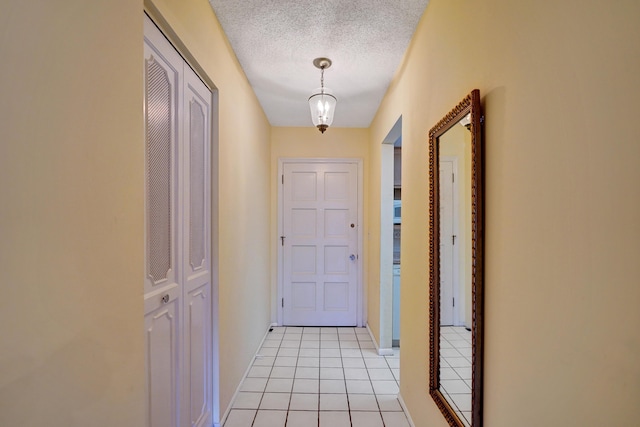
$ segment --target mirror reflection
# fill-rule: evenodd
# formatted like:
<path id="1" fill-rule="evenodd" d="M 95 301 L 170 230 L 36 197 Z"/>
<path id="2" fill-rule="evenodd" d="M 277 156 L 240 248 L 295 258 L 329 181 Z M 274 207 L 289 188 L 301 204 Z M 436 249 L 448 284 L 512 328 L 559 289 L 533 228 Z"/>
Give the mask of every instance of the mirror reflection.
<path id="1" fill-rule="evenodd" d="M 429 232 L 430 346 L 430 370 L 429 393 L 450 425 L 460 427 L 482 427 L 482 386 L 483 382 L 482 361 L 483 333 L 483 217 L 481 117 L 479 91 L 475 89 L 429 131 L 429 213 L 430 217 Z"/>
<path id="2" fill-rule="evenodd" d="M 471 171 L 471 146 L 470 113 L 439 137 L 438 165 L 439 169 L 440 231 L 440 330 L 439 338 L 440 358 L 439 374 L 440 378 L 439 389 L 465 426 L 471 426 L 472 349 L 471 324 L 472 315 L 471 268 L 471 180 L 467 171 Z"/>

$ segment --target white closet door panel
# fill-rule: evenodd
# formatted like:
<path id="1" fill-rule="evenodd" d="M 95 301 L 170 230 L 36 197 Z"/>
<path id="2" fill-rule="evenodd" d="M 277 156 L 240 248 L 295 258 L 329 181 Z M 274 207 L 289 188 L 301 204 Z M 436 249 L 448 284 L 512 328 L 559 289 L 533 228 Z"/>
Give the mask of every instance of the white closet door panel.
<path id="1" fill-rule="evenodd" d="M 185 82 L 185 93 L 184 97 L 185 117 L 183 157 L 184 179 L 184 202 L 183 206 L 184 218 L 184 253 L 183 263 L 185 268 L 187 291 L 210 281 L 210 199 L 210 174 L 211 107 L 210 103 L 211 93 L 190 68 L 185 66 L 184 78 Z"/>
<path id="2" fill-rule="evenodd" d="M 180 427 L 182 390 L 181 386 L 182 310 L 182 284 L 180 268 L 181 250 L 180 244 L 181 234 L 180 192 L 179 141 L 182 130 L 180 122 L 182 76 L 183 60 L 150 21 L 145 19 L 144 67 L 145 96 L 144 105 L 145 129 L 145 267 L 144 296 L 146 337 L 146 361 L 148 381 L 148 427 Z"/>
<path id="3" fill-rule="evenodd" d="M 188 344 L 185 348 L 185 379 L 188 383 L 184 386 L 186 393 L 184 397 L 186 400 L 184 408 L 189 417 L 188 426 L 201 426 L 210 425 L 211 419 L 211 410 L 210 406 L 212 385 L 211 364 L 211 299 L 210 284 L 207 283 L 187 294 L 185 310 L 185 340 Z"/>
<path id="4" fill-rule="evenodd" d="M 184 425 L 195 426 L 210 426 L 212 414 L 211 402 L 212 388 L 212 346 L 210 246 L 210 165 L 211 93 L 190 68 L 185 64 L 184 77 L 184 105 L 185 120 L 183 146 L 184 172 L 184 224 L 183 264 L 184 268 L 185 322 L 184 358 L 185 400 L 183 408 L 188 417 Z"/>
<path id="5" fill-rule="evenodd" d="M 148 413 L 148 425 L 152 427 L 171 427 L 179 425 L 179 396 L 178 392 L 179 376 L 179 360 L 178 356 L 179 344 L 179 315 L 178 300 L 174 300 L 165 304 L 145 316 L 145 331 L 148 399 L 147 405 Z"/>
<path id="6" fill-rule="evenodd" d="M 145 128 L 146 174 L 145 178 L 146 194 L 145 200 L 146 224 L 145 230 L 146 252 L 145 261 L 146 267 L 144 290 L 146 296 L 169 290 L 179 282 L 177 267 L 179 256 L 176 246 L 179 238 L 177 224 L 179 213 L 179 198 L 177 176 L 178 147 L 177 143 L 181 130 L 177 119 L 180 100 L 178 95 L 182 82 L 181 76 L 182 60 L 163 37 L 151 32 L 154 45 L 145 34 L 144 52 L 145 110 Z"/>

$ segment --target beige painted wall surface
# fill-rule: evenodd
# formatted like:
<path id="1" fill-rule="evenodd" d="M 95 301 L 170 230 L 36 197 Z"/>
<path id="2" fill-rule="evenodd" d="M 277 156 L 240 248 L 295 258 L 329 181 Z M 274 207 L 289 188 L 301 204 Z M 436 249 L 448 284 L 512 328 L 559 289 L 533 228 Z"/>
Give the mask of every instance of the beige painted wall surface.
<path id="1" fill-rule="evenodd" d="M 220 184 L 219 203 L 219 237 L 217 243 L 220 256 L 219 278 L 220 388 L 220 406 L 222 413 L 226 410 L 237 387 L 270 324 L 270 244 L 270 205 L 269 180 L 270 126 L 211 8 L 206 0 L 155 0 L 145 3 L 153 15 L 166 23 L 162 26 L 177 45 L 183 45 L 182 52 L 207 80 L 214 83 L 219 91 L 219 166 L 218 177 Z"/>
<path id="2" fill-rule="evenodd" d="M 272 273 L 271 277 L 272 289 L 272 320 L 276 321 L 277 276 L 278 260 L 278 186 L 280 182 L 278 174 L 278 163 L 280 158 L 355 158 L 363 160 L 364 195 L 363 199 L 364 207 L 363 218 L 364 224 L 359 225 L 363 228 L 363 247 L 361 253 L 365 299 L 368 291 L 367 265 L 369 256 L 367 250 L 368 210 L 368 199 L 367 194 L 368 182 L 367 173 L 369 161 L 369 129 L 351 128 L 330 128 L 323 134 L 310 124 L 310 127 L 272 127 L 271 132 L 271 175 L 270 179 L 271 187 L 271 261 Z"/>
<path id="3" fill-rule="evenodd" d="M 0 135 L 0 325 L 0 426 L 144 426 L 144 372 L 142 284 L 143 270 L 143 216 L 142 17 L 142 3 L 120 0 L 87 2 L 72 0 L 61 2 L 39 1 L 0 1 Z"/>
<path id="4" fill-rule="evenodd" d="M 0 267 L 4 297 L 0 303 L 2 347 L 0 354 L 0 425 L 100 426 L 139 426 L 144 424 L 143 311 L 142 307 L 144 166 L 142 100 L 142 3 L 117 1 L 24 4 L 12 1 L 0 4 L 0 50 L 3 56 L 0 114 L 3 133 L 0 156 L 0 198 Z M 209 83 L 214 82 L 219 89 L 220 123 L 219 144 L 221 192 L 219 221 L 220 273 L 221 410 L 225 410 L 269 323 L 269 125 L 206 0 L 157 1 L 146 5 L 180 49 Z"/>
<path id="5" fill-rule="evenodd" d="M 403 62 L 370 129 L 372 147 L 381 141 L 401 113 L 403 118 L 403 221 L 401 393 L 417 426 L 445 426 L 444 420 L 428 394 L 428 196 L 427 131 L 474 87 L 480 89 L 486 116 L 486 230 L 485 425 L 493 427 L 578 425 L 583 426 L 634 425 L 640 416 L 640 335 L 636 329 L 640 322 L 640 264 L 636 261 L 640 250 L 640 144 L 635 124 L 640 92 L 640 3 L 633 0 L 613 2 L 593 1 L 538 2 L 431 0 Z M 372 181 L 370 194 L 377 192 Z M 374 257 L 369 270 L 376 269 Z"/>

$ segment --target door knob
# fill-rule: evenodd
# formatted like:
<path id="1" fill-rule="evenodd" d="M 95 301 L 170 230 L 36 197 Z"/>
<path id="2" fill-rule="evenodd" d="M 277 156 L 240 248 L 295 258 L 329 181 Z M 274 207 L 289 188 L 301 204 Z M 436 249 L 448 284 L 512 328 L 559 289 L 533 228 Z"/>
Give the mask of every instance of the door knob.
<path id="1" fill-rule="evenodd" d="M 349 258 L 353 261 L 356 259 L 356 255 L 355 254 L 351 254 Z"/>
<path id="2" fill-rule="evenodd" d="M 162 303 L 166 304 L 167 303 L 169 302 L 169 294 L 164 295 L 161 299 Z"/>

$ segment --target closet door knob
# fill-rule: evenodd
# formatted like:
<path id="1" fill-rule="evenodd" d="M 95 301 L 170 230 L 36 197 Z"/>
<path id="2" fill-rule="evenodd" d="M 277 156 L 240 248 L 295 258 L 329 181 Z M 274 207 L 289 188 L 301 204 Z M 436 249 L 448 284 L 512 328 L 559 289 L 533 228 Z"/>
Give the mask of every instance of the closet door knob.
<path id="1" fill-rule="evenodd" d="M 162 303 L 166 304 L 167 303 L 169 302 L 169 294 L 164 295 L 161 299 Z"/>

